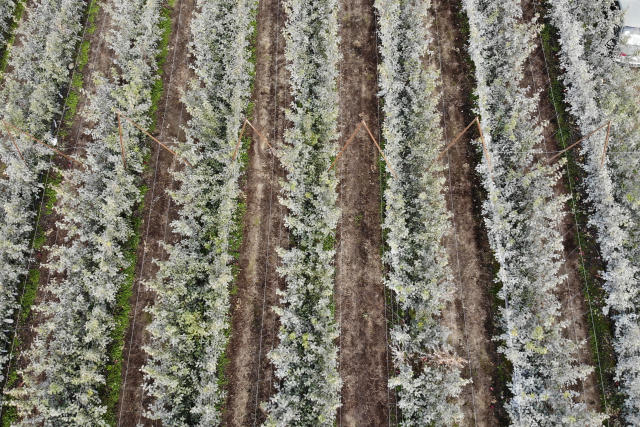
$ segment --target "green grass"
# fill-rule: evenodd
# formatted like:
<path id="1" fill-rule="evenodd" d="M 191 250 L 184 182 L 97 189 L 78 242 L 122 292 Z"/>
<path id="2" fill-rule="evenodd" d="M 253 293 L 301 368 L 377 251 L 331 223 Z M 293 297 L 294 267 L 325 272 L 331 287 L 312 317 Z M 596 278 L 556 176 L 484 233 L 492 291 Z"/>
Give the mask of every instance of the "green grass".
<path id="1" fill-rule="evenodd" d="M 84 83 L 83 71 L 88 63 L 89 58 L 90 44 L 90 40 L 83 40 L 80 44 L 76 60 L 76 67 L 72 79 L 68 96 L 66 100 L 66 110 L 63 119 L 64 125 L 60 132 L 60 136 L 64 138 L 68 135 L 68 129 L 71 127 L 76 114 L 79 101 Z M 86 32 L 90 35 L 94 33 L 96 29 L 96 18 L 100 9 L 99 0 L 92 0 L 87 9 L 87 27 Z"/>
<path id="2" fill-rule="evenodd" d="M 27 280 L 25 285 L 24 294 L 21 303 L 21 311 L 20 322 L 23 323 L 27 320 L 31 311 L 32 306 L 35 301 L 36 295 L 40 280 L 40 269 L 30 269 Z"/>
<path id="3" fill-rule="evenodd" d="M 131 307 L 130 300 L 133 294 L 133 287 L 135 279 L 135 270 L 137 262 L 137 250 L 141 237 L 142 214 L 144 206 L 144 196 L 149 188 L 143 186 L 140 191 L 141 199 L 135 214 L 130 219 L 132 228 L 134 232 L 125 246 L 124 255 L 128 265 L 124 272 L 125 278 L 116 296 L 116 303 L 114 313 L 115 326 L 111 334 L 111 343 L 108 348 L 109 362 L 106 368 L 106 382 L 101 394 L 107 409 L 104 420 L 110 425 L 117 425 L 116 410 L 122 384 L 122 364 L 125 334 L 129 326 L 129 318 Z"/>
<path id="4" fill-rule="evenodd" d="M 603 288 L 603 282 L 598 273 L 604 269 L 604 263 L 599 257 L 595 234 L 588 226 L 588 206 L 579 201 L 587 199 L 584 187 L 580 184 L 587 176 L 578 163 L 579 159 L 575 150 L 566 153 L 567 165 L 564 176 L 565 184 L 575 192 L 569 203 L 570 210 L 575 214 L 578 232 L 575 237 L 577 243 L 583 250 L 579 273 L 583 281 L 583 290 L 587 306 L 591 305 L 591 316 L 586 317 L 589 328 L 589 342 L 595 364 L 596 377 L 603 380 L 599 390 L 602 405 L 607 407 L 612 422 L 621 413 L 623 399 L 614 381 L 616 359 L 613 347 L 612 321 L 603 313 L 606 295 Z M 569 117 L 567 106 L 564 101 L 564 87 L 559 78 L 561 71 L 557 55 L 560 49 L 556 30 L 547 23 L 543 27 L 541 35 L 544 52 L 548 59 L 551 85 L 548 95 L 558 114 L 558 131 L 555 136 L 562 148 L 565 148 L 580 137 Z M 600 365 L 596 362 L 600 359 Z"/>
<path id="5" fill-rule="evenodd" d="M 160 101 L 164 91 L 164 87 L 162 77 L 164 64 L 166 63 L 169 51 L 169 43 L 172 31 L 172 24 L 171 13 L 175 4 L 175 0 L 169 0 L 168 5 L 162 8 L 160 23 L 161 36 L 156 57 L 157 70 L 157 77 L 152 87 L 151 96 L 151 100 L 152 104 L 149 111 L 149 115 L 151 119 L 151 124 L 148 132 L 153 133 L 157 124 L 157 112 Z"/>
<path id="6" fill-rule="evenodd" d="M 499 425 L 509 425 L 510 421 L 504 407 L 504 403 L 513 397 L 508 385 L 512 378 L 513 368 L 511 362 L 507 359 L 503 353 L 496 352 L 495 373 L 492 383 L 493 390 L 492 394 L 498 399 L 497 407 L 493 410 Z M 499 297 L 499 293 L 502 288 L 502 283 L 496 279 L 494 279 L 489 289 L 489 294 L 491 299 L 490 303 L 491 331 L 488 331 L 490 335 L 495 337 L 505 332 L 499 323 L 501 316 L 499 310 L 505 307 L 505 301 Z M 491 259 L 492 277 L 497 279 L 500 266 L 492 252 Z M 506 343 L 502 340 L 495 340 L 496 344 L 496 348 L 501 347 L 506 347 Z"/>
<path id="7" fill-rule="evenodd" d="M 8 33 L 8 37 L 6 46 L 0 52 L 0 79 L 5 70 L 8 64 L 10 51 L 13 44 L 15 40 L 15 32 L 22 17 L 25 7 L 26 0 L 17 1 L 12 20 Z"/>

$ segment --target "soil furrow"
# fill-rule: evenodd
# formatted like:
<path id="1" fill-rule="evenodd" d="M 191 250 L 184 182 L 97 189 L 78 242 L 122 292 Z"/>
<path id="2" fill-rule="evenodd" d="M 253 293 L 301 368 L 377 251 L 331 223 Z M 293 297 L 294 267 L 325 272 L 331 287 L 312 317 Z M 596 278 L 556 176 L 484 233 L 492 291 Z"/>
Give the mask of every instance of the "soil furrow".
<path id="1" fill-rule="evenodd" d="M 154 293 L 144 284 L 154 278 L 158 268 L 154 261 L 166 259 L 167 255 L 161 244 L 175 242 L 176 238 L 171 231 L 170 226 L 171 221 L 176 218 L 176 210 L 167 193 L 175 184 L 171 172 L 182 165 L 172 155 L 147 138 L 151 148 L 149 169 L 144 176 L 144 183 L 147 188 L 142 212 L 141 237 L 137 252 L 137 262 L 132 295 L 130 299 L 131 309 L 129 317 L 130 323 L 125 335 L 122 371 L 123 380 L 117 412 L 118 426 L 135 426 L 139 424 L 150 425 L 150 421 L 144 419 L 143 414 L 148 402 L 143 390 L 143 374 L 141 369 L 147 359 L 143 348 L 149 338 L 145 330 L 151 319 L 145 310 L 154 303 Z M 167 59 L 162 71 L 163 95 L 160 99 L 157 111 L 155 137 L 171 146 L 173 141 L 185 139 L 182 127 L 189 119 L 180 98 L 192 76 L 189 66 L 188 46 L 190 38 L 190 23 L 195 7 L 195 0 L 177 0 L 171 11 L 172 26 Z"/>
<path id="2" fill-rule="evenodd" d="M 501 409 L 497 403 L 500 398 L 495 382 L 498 360 L 495 345 L 491 338 L 494 334 L 491 289 L 493 283 L 492 260 L 481 210 L 482 196 L 481 184 L 475 170 L 478 159 L 477 149 L 470 143 L 473 138 L 477 138 L 477 131 L 473 128 L 443 157 L 448 161 L 447 184 L 447 203 L 452 214 L 453 230 L 446 243 L 450 264 L 457 288 L 454 300 L 443 313 L 444 322 L 451 330 L 450 340 L 459 354 L 468 361 L 463 371 L 465 378 L 471 378 L 473 382 L 466 386 L 461 397 L 466 425 L 484 426 L 497 425 Z M 432 6 L 435 20 L 432 25 L 436 40 L 436 54 L 433 59 L 442 72 L 441 98 L 445 141 L 450 141 L 473 120 L 471 109 L 471 94 L 475 84 L 464 53 L 466 38 L 461 31 L 460 5 L 459 1 L 443 0 L 433 0 Z"/>
<path id="3" fill-rule="evenodd" d="M 385 425 L 389 423 L 389 402 L 385 306 L 381 255 L 382 236 L 380 212 L 380 171 L 378 165 L 379 154 L 365 129 L 361 129 L 338 162 L 340 220 L 338 225 L 337 238 L 335 297 L 337 319 L 340 325 L 339 371 L 343 382 L 341 407 L 338 414 L 338 424 L 350 426 L 371 425 Z M 339 145 L 344 144 L 362 119 L 366 122 L 374 136 L 379 139 L 379 130 L 377 88 L 377 54 L 376 19 L 372 0 L 341 0 L 339 4 L 341 62 L 339 66 L 339 111 L 338 128 L 340 135 Z"/>
<path id="4" fill-rule="evenodd" d="M 242 185 L 246 198 L 246 210 L 243 226 L 243 238 L 238 261 L 239 272 L 236 291 L 232 299 L 232 333 L 228 349 L 229 363 L 226 368 L 227 388 L 227 398 L 224 414 L 224 426 L 258 425 L 265 419 L 259 403 L 267 401 L 274 391 L 275 383 L 273 368 L 267 356 L 277 343 L 278 319 L 271 307 L 278 305 L 277 289 L 282 289 L 284 284 L 276 270 L 279 260 L 276 249 L 287 245 L 288 237 L 283 220 L 285 211 L 278 201 L 280 189 L 278 183 L 285 175 L 266 142 L 253 133 L 246 176 Z M 256 74 L 252 99 L 254 106 L 252 124 L 268 138 L 268 143 L 277 148 L 282 144 L 286 125 L 284 110 L 289 104 L 288 76 L 284 54 L 284 38 L 282 32 L 286 18 L 280 0 L 262 0 L 259 5 L 257 21 Z"/>

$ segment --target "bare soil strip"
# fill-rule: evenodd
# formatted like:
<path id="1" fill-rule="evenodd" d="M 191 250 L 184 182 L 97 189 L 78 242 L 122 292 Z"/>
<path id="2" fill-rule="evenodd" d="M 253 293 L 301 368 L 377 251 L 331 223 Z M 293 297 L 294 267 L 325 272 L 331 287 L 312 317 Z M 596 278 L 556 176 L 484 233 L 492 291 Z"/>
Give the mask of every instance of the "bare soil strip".
<path id="1" fill-rule="evenodd" d="M 495 381 L 498 360 L 495 343 L 491 339 L 494 334 L 491 290 L 493 277 L 491 252 L 488 242 L 481 211 L 481 186 L 475 171 L 478 156 L 476 148 L 470 144 L 471 139 L 477 137 L 477 132 L 474 128 L 444 156 L 448 160 L 447 185 L 448 189 L 447 200 L 452 216 L 453 232 L 446 242 L 450 265 L 456 282 L 457 291 L 455 301 L 444 311 L 443 320 L 452 332 L 450 340 L 460 355 L 469 361 L 462 374 L 474 381 L 465 388 L 461 398 L 465 417 L 465 425 L 488 426 L 497 425 L 501 409 Z M 462 5 L 456 0 L 433 0 L 432 5 L 434 15 L 433 30 L 435 38 L 435 54 L 432 59 L 441 70 L 442 78 L 441 90 L 443 115 L 443 125 L 445 140 L 450 141 L 473 120 L 470 105 L 474 82 L 464 55 L 466 39 L 461 32 L 459 14 Z"/>
<path id="2" fill-rule="evenodd" d="M 167 193 L 175 184 L 170 171 L 182 166 L 172 155 L 147 138 L 151 146 L 150 167 L 144 177 L 145 184 L 148 188 L 144 202 L 141 230 L 141 240 L 138 248 L 135 280 L 131 299 L 130 324 L 125 336 L 122 372 L 123 380 L 117 412 L 118 426 L 135 426 L 139 423 L 151 424 L 141 416 L 148 402 L 143 390 L 143 375 L 140 369 L 146 361 L 146 354 L 143 349 L 149 337 L 145 330 L 151 318 L 144 310 L 154 303 L 154 293 L 143 284 L 155 276 L 158 266 L 152 261 L 165 259 L 167 254 L 162 247 L 162 243 L 173 243 L 176 238 L 171 232 L 170 223 L 176 216 L 175 208 Z M 190 24 L 195 6 L 195 0 L 177 0 L 171 12 L 172 29 L 167 60 L 164 66 L 162 77 L 164 93 L 158 106 L 156 121 L 157 125 L 155 136 L 163 143 L 179 140 L 184 141 L 185 137 L 181 127 L 189 119 L 180 98 L 191 76 L 189 68 L 188 45 L 190 38 Z"/>
<path id="3" fill-rule="evenodd" d="M 581 249 L 577 243 L 577 234 L 578 226 L 574 216 L 567 207 L 567 214 L 557 223 L 561 233 L 564 237 L 564 258 L 565 262 L 561 273 L 566 274 L 567 278 L 562 286 L 557 290 L 561 305 L 562 320 L 568 322 L 568 326 L 565 331 L 567 337 L 578 343 L 582 343 L 578 357 L 579 361 L 590 366 L 596 366 L 589 344 L 589 333 L 590 312 L 585 300 L 584 289 L 586 279 L 582 274 L 580 269 L 581 259 Z M 562 146 L 556 135 L 558 131 L 558 124 L 555 109 L 549 98 L 550 83 L 540 37 L 535 38 L 536 48 L 529 60 L 529 64 L 525 64 L 525 84 L 530 85 L 532 90 L 540 93 L 540 99 L 538 107 L 539 122 L 547 124 L 544 128 L 544 144 L 542 148 L 547 152 L 546 159 L 554 156 L 553 152 L 563 150 Z M 600 383 L 595 371 L 576 388 L 581 392 L 580 398 L 592 409 L 600 410 Z M 531 19 L 540 9 L 536 0 L 523 0 L 524 19 Z M 562 179 L 556 187 L 557 194 L 571 194 L 566 181 Z"/>
<path id="4" fill-rule="evenodd" d="M 275 383 L 273 368 L 267 357 L 268 352 L 277 344 L 278 320 L 272 309 L 280 301 L 275 290 L 283 288 L 284 284 L 276 270 L 280 260 L 275 249 L 287 246 L 288 238 L 283 219 L 285 212 L 278 200 L 280 190 L 278 181 L 285 176 L 274 155 L 265 142 L 254 134 L 243 188 L 246 198 L 246 210 L 243 227 L 243 238 L 238 263 L 239 270 L 236 292 L 232 299 L 232 333 L 228 350 L 229 363 L 225 369 L 228 382 L 224 418 L 224 426 L 236 426 L 259 425 L 265 419 L 259 405 L 268 400 L 274 391 Z M 285 67 L 283 30 L 286 17 L 279 0 L 261 0 L 257 19 L 256 76 L 253 95 L 254 109 L 252 124 L 268 138 L 274 148 L 283 144 L 283 136 L 286 125 L 283 109 L 289 106 L 288 74 Z"/>
<path id="5" fill-rule="evenodd" d="M 336 315 L 340 325 L 339 371 L 343 381 L 342 404 L 338 414 L 338 424 L 347 426 L 386 425 L 389 421 L 389 402 L 385 306 L 381 255 L 382 236 L 380 218 L 380 174 L 378 163 L 379 154 L 363 128 L 342 155 L 338 165 L 339 189 L 339 205 L 342 215 L 338 225 L 335 287 Z M 360 120 L 364 119 L 375 136 L 379 135 L 377 87 L 377 53 L 376 20 L 372 0 L 340 0 L 339 27 L 341 58 L 339 80 L 339 119 L 340 145 L 344 144 Z"/>

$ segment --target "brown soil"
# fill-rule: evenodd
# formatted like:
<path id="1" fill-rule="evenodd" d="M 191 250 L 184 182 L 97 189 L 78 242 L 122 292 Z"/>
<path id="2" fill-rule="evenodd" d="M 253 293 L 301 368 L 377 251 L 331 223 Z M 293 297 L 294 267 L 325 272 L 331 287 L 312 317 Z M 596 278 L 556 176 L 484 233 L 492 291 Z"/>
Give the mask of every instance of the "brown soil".
<path id="1" fill-rule="evenodd" d="M 559 273 L 566 274 L 566 279 L 557 292 L 561 303 L 561 318 L 569 323 L 565 332 L 568 338 L 581 344 L 578 359 L 581 363 L 591 366 L 595 366 L 592 351 L 588 344 L 590 315 L 583 291 L 585 277 L 580 273 L 581 251 L 577 244 L 577 235 L 578 225 L 575 218 L 571 212 L 567 212 L 557 225 L 563 238 L 565 263 Z M 539 121 L 545 124 L 543 132 L 544 140 L 543 150 L 547 152 L 546 158 L 552 157 L 554 152 L 562 149 L 560 142 L 555 136 L 558 131 L 557 115 L 548 95 L 550 84 L 545 57 L 540 40 L 538 36 L 536 49 L 525 66 L 525 79 L 524 84 L 530 85 L 534 93 L 540 93 L 538 109 Z M 580 398 L 591 409 L 600 411 L 600 383 L 595 371 L 576 387 L 581 393 Z M 523 0 L 524 15 L 525 19 L 532 19 L 534 14 L 541 11 L 537 0 Z M 560 195 L 572 194 L 566 182 L 561 180 L 556 187 L 556 193 Z"/>
<path id="2" fill-rule="evenodd" d="M 335 291 L 336 315 L 340 325 L 339 371 L 343 382 L 341 407 L 338 412 L 338 424 L 350 426 L 371 425 L 386 425 L 389 421 L 389 405 L 387 343 L 382 264 L 380 254 L 382 242 L 380 215 L 380 172 L 378 166 L 379 154 L 363 128 L 343 154 L 338 165 L 339 189 L 338 204 L 342 213 L 337 232 L 336 275 Z M 376 20 L 372 0 L 341 0 L 339 4 L 341 52 L 339 83 L 339 119 L 340 145 L 344 144 L 360 120 L 364 119 L 375 136 L 379 139 L 379 125 L 377 91 L 377 53 Z"/>
<path id="3" fill-rule="evenodd" d="M 243 226 L 243 240 L 238 261 L 239 273 L 237 283 L 237 291 L 232 302 L 232 334 L 228 350 L 229 363 L 226 368 L 227 396 L 224 414 L 224 425 L 229 426 L 257 425 L 265 419 L 259 405 L 269 399 L 274 390 L 275 382 L 273 368 L 267 357 L 268 352 L 277 344 L 278 318 L 271 308 L 280 302 L 275 290 L 281 289 L 284 285 L 276 270 L 279 260 L 275 249 L 287 246 L 288 236 L 283 221 L 285 211 L 278 201 L 279 188 L 278 180 L 283 178 L 284 173 L 267 144 L 258 138 L 254 138 L 251 145 L 244 189 L 247 209 Z M 255 105 L 252 122 L 269 139 L 269 143 L 276 147 L 283 143 L 283 135 L 286 124 L 283 108 L 289 105 L 288 74 L 285 67 L 283 28 L 285 21 L 285 15 L 279 0 L 264 0 L 259 3 L 257 22 L 256 71 L 253 99 Z"/>
<path id="4" fill-rule="evenodd" d="M 492 337 L 494 333 L 492 323 L 492 299 L 490 292 L 493 277 L 491 252 L 488 242 L 480 208 L 480 183 L 476 175 L 477 151 L 469 142 L 478 135 L 474 128 L 451 148 L 445 157 L 448 161 L 447 184 L 448 189 L 447 202 L 452 214 L 453 231 L 446 243 L 450 264 L 456 283 L 455 299 L 444 312 L 444 321 L 451 331 L 450 340 L 459 354 L 469 361 L 463 372 L 464 376 L 472 379 L 472 383 L 465 387 L 461 398 L 465 419 L 464 425 L 489 426 L 497 425 L 501 410 L 497 388 L 494 383 L 497 371 L 498 358 Z M 434 19 L 432 29 L 436 42 L 434 60 L 442 75 L 441 92 L 445 141 L 450 141 L 471 122 L 470 96 L 475 84 L 464 55 L 465 38 L 461 33 L 457 15 L 461 6 L 458 1 L 442 0 L 433 0 Z"/>
<path id="5" fill-rule="evenodd" d="M 122 370 L 123 380 L 119 403 L 116 410 L 119 426 L 152 425 L 142 415 L 148 404 L 149 397 L 144 394 L 141 368 L 147 359 L 143 348 L 150 339 L 145 329 L 151 319 L 145 310 L 154 303 L 154 293 L 144 284 L 154 278 L 158 268 L 154 260 L 166 260 L 166 253 L 162 247 L 162 243 L 173 243 L 178 238 L 171 232 L 170 223 L 176 216 L 175 208 L 166 192 L 176 186 L 170 171 L 182 166 L 172 155 L 152 141 L 148 141 L 151 145 L 150 167 L 144 177 L 144 181 L 149 190 L 146 194 L 144 204 L 141 229 L 141 241 L 137 251 L 137 261 L 133 293 L 131 299 L 130 325 L 125 335 Z M 162 143 L 185 139 L 181 126 L 189 119 L 180 98 L 192 75 L 189 66 L 188 45 L 190 38 L 190 23 L 195 7 L 195 0 L 177 0 L 171 12 L 172 29 L 167 60 L 164 67 L 162 76 L 165 92 L 159 104 L 156 119 L 157 127 L 155 135 Z"/>

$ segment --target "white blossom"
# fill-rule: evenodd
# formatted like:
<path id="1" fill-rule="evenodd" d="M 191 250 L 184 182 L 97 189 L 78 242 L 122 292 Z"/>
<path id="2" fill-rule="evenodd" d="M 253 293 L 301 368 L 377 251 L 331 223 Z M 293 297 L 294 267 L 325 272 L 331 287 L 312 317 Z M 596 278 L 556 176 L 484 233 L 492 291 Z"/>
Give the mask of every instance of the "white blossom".
<path id="1" fill-rule="evenodd" d="M 174 174 L 181 187 L 170 195 L 179 208 L 179 217 L 171 224 L 175 234 L 180 236 L 180 242 L 166 248 L 170 256 L 166 261 L 160 262 L 158 275 L 147 284 L 155 293 L 155 303 L 149 310 L 153 320 L 147 329 L 152 338 L 145 349 L 149 357 L 143 368 L 145 375 L 145 392 L 154 399 L 145 412 L 145 418 L 161 421 L 164 426 L 212 426 L 221 424 L 220 406 L 225 396 L 224 391 L 218 384 L 221 358 L 226 348 L 230 326 L 229 311 L 230 291 L 233 279 L 230 240 L 235 230 L 234 217 L 241 194 L 238 181 L 241 173 L 240 161 L 232 159 L 243 116 L 248 104 L 252 66 L 249 61 L 249 40 L 253 28 L 250 23 L 255 19 L 256 5 L 255 0 L 197 0 L 198 10 L 191 21 L 192 43 L 190 48 L 194 61 L 193 69 L 197 78 L 192 81 L 183 101 L 191 118 L 185 128 L 186 142 L 179 144 L 178 150 L 194 165 Z"/>
<path id="2" fill-rule="evenodd" d="M 389 388 L 398 389 L 398 406 L 402 413 L 402 425 L 449 425 L 462 422 L 463 416 L 458 398 L 466 381 L 460 377 L 461 364 L 447 340 L 448 332 L 440 323 L 442 307 L 452 299 L 453 285 L 443 238 L 450 230 L 449 216 L 443 195 L 444 183 L 442 167 L 434 164 L 442 144 L 437 88 L 439 73 L 435 68 L 424 66 L 424 58 L 429 52 L 430 35 L 428 31 L 430 0 L 412 0 L 401 3 L 393 0 L 377 0 L 376 5 L 379 14 L 382 61 L 379 72 L 381 92 L 384 102 L 384 119 L 383 134 L 388 161 L 398 176 L 389 179 L 385 195 L 385 226 L 389 250 L 385 254 L 385 263 L 390 267 L 385 285 L 394 292 L 403 314 L 403 323 L 395 325 L 391 332 L 391 349 L 397 374 L 389 379 Z"/>
<path id="3" fill-rule="evenodd" d="M 16 31 L 21 40 L 20 48 L 11 50 L 9 57 L 10 72 L 3 76 L 3 85 L 0 91 L 0 118 L 10 125 L 45 139 L 51 135 L 51 124 L 61 113 L 62 105 L 57 93 L 69 84 L 70 72 L 65 65 L 72 61 L 82 28 L 81 24 L 86 2 L 81 0 L 39 0 L 31 3 L 25 14 L 25 18 Z M 0 164 L 4 166 L 3 174 L 0 178 L 0 314 L 5 317 L 15 316 L 18 305 L 18 287 L 25 280 L 39 199 L 42 195 L 41 174 L 50 167 L 49 156 L 50 150 L 36 144 L 25 136 L 0 123 Z M 8 348 L 15 328 L 1 327 L 0 332 L 0 382 L 4 380 L 9 353 Z M 4 32 L 14 6 L 12 1 L 0 0 L 0 32 Z M 22 155 L 14 150 L 13 141 L 17 145 Z"/>
<path id="4" fill-rule="evenodd" d="M 87 167 L 66 170 L 57 193 L 58 202 L 56 209 L 61 218 L 56 225 L 65 237 L 50 249 L 50 258 L 47 267 L 55 274 L 46 287 L 50 297 L 34 307 L 43 319 L 35 329 L 36 337 L 25 357 L 31 362 L 20 372 L 24 383 L 10 392 L 15 398 L 21 425 L 108 425 L 105 417 L 107 410 L 100 395 L 106 384 L 105 374 L 115 321 L 116 295 L 125 282 L 125 269 L 131 265 L 124 255 L 125 246 L 133 234 L 131 215 L 141 198 L 138 178 L 147 144 L 140 132 L 131 126 L 123 126 L 128 169 L 124 169 L 120 156 L 117 119 L 115 114 L 118 109 L 146 128 L 150 124 L 149 111 L 152 86 L 157 76 L 155 59 L 160 33 L 161 0 L 118 0 L 105 5 L 110 25 L 107 41 L 119 65 L 108 78 L 94 74 L 96 92 L 88 94 L 88 106 L 80 113 L 91 122 L 86 131 L 89 142 L 83 146 L 83 162 Z M 128 35 L 125 46 L 120 45 L 122 33 Z"/>
<path id="5" fill-rule="evenodd" d="M 497 337 L 502 344 L 499 349 L 512 366 L 512 375 L 509 385 L 512 397 L 505 405 L 513 426 L 601 425 L 604 416 L 587 409 L 586 405 L 577 401 L 573 386 L 591 372 L 592 368 L 579 363 L 576 358 L 579 345 L 562 335 L 567 323 L 561 320 L 560 303 L 554 291 L 566 278 L 560 273 L 563 251 L 562 237 L 556 225 L 563 214 L 563 205 L 567 197 L 556 195 L 554 187 L 560 177 L 561 162 L 549 167 L 539 160 L 543 123 L 539 122 L 536 113 L 539 93 L 530 97 L 524 82 L 523 65 L 536 45 L 534 38 L 539 28 L 524 19 L 520 0 L 463 0 L 470 26 L 470 53 L 476 69 L 478 103 L 492 167 L 485 157 L 480 167 L 489 199 L 484 203 L 484 213 L 491 247 L 499 265 L 498 278 L 501 288 L 498 295 L 505 303 L 499 310 L 499 323 L 502 333 Z"/>
<path id="6" fill-rule="evenodd" d="M 340 401 L 341 380 L 337 368 L 337 340 L 339 333 L 332 309 L 335 249 L 332 244 L 339 216 L 336 188 L 337 182 L 334 169 L 328 170 L 336 151 L 337 97 L 337 62 L 339 58 L 337 27 L 338 0 L 285 0 L 284 7 L 288 18 L 284 30 L 286 41 L 285 53 L 290 75 L 292 101 L 286 116 L 293 126 L 285 134 L 286 143 L 278 152 L 280 161 L 287 174 L 280 201 L 287 210 L 285 222 L 290 235 L 291 249 L 279 249 L 282 264 L 278 271 L 285 278 L 286 288 L 280 294 L 281 305 L 276 311 L 280 318 L 279 345 L 269 353 L 269 358 L 275 366 L 275 374 L 278 379 L 277 391 L 265 407 L 268 417 L 265 425 L 274 426 L 302 425 L 333 426 Z"/>
<path id="7" fill-rule="evenodd" d="M 584 141 L 581 151 L 584 161 L 580 164 L 587 174 L 584 184 L 592 210 L 590 224 L 598 231 L 596 236 L 606 268 L 602 275 L 607 296 L 604 314 L 611 314 L 615 325 L 614 348 L 617 355 L 616 376 L 626 397 L 624 404 L 626 421 L 630 425 L 640 424 L 640 321 L 639 317 L 640 297 L 640 182 L 638 175 L 639 156 L 632 154 L 640 152 L 640 109 L 637 92 L 640 82 L 638 75 L 627 67 L 616 63 L 608 50 L 615 36 L 615 27 L 621 24 L 621 13 L 611 10 L 611 1 L 597 0 L 586 2 L 574 0 L 555 0 L 550 10 L 550 16 L 559 33 L 561 46 L 560 57 L 564 70 L 562 79 L 567 89 L 565 98 L 583 136 L 610 121 L 611 129 L 608 153 L 603 166 L 602 162 L 605 140 L 605 130 Z"/>

